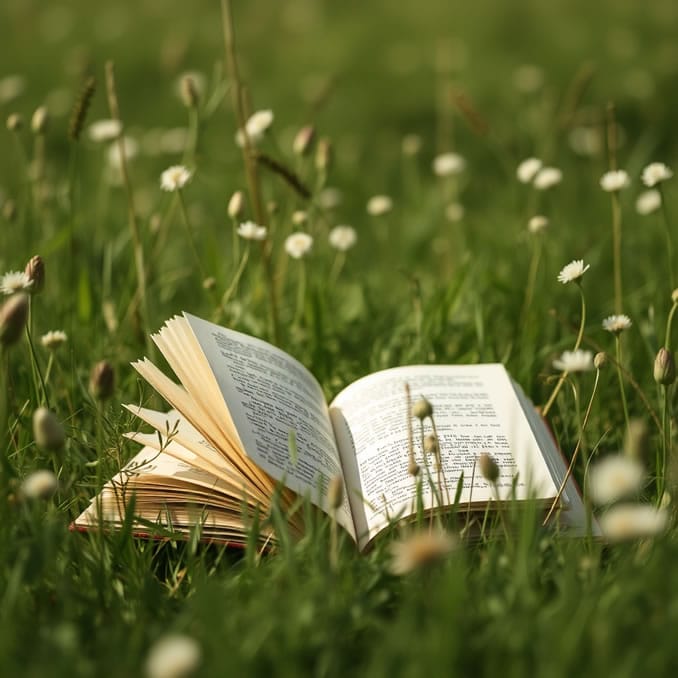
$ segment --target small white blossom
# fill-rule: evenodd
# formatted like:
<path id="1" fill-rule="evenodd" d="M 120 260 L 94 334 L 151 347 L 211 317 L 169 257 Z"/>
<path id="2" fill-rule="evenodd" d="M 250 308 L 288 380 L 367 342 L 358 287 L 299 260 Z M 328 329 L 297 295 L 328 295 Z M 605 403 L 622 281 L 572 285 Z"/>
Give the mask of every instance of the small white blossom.
<path id="1" fill-rule="evenodd" d="M 464 206 L 459 203 L 452 203 L 447 205 L 445 209 L 445 215 L 448 220 L 452 222 L 457 222 L 462 220 L 464 216 L 465 212 Z"/>
<path id="2" fill-rule="evenodd" d="M 392 200 L 389 196 L 383 195 L 375 195 L 369 199 L 366 208 L 368 213 L 373 216 L 381 216 L 391 211 L 393 206 Z"/>
<path id="3" fill-rule="evenodd" d="M 583 260 L 573 260 L 560 271 L 557 278 L 559 282 L 565 284 L 579 280 L 590 267 L 590 265 L 585 266 Z"/>
<path id="4" fill-rule="evenodd" d="M 553 167 L 544 167 L 538 171 L 533 181 L 533 186 L 538 190 L 546 190 L 562 182 L 562 172 L 560 169 Z"/>
<path id="5" fill-rule="evenodd" d="M 627 188 L 630 184 L 630 179 L 628 173 L 624 170 L 613 170 L 605 173 L 600 180 L 600 185 L 603 190 L 607 192 L 615 192 Z"/>
<path id="6" fill-rule="evenodd" d="M 247 221 L 240 224 L 237 230 L 237 234 L 244 239 L 262 241 L 266 239 L 267 235 L 267 231 L 266 227 L 257 224 L 251 221 Z"/>
<path id="7" fill-rule="evenodd" d="M 440 529 L 430 531 L 426 530 L 414 533 L 409 536 L 391 543 L 390 548 L 391 559 L 389 569 L 392 574 L 402 576 L 414 571 L 434 564 L 446 558 L 456 547 L 457 541 L 453 535 Z"/>
<path id="8" fill-rule="evenodd" d="M 163 637 L 152 646 L 148 654 L 145 665 L 145 675 L 149 678 L 185 678 L 196 671 L 201 662 L 202 654 L 199 644 L 191 637 L 179 634 L 172 634 Z"/>
<path id="9" fill-rule="evenodd" d="M 663 509 L 657 509 L 647 504 L 622 504 L 611 508 L 597 519 L 604 537 L 611 541 L 620 541 L 659 535 L 665 530 L 668 520 L 667 512 Z"/>
<path id="10" fill-rule="evenodd" d="M 58 485 L 57 477 L 51 470 L 39 470 L 32 473 L 24 479 L 21 485 L 20 494 L 27 499 L 48 499 L 56 492 Z"/>
<path id="11" fill-rule="evenodd" d="M 528 225 L 528 229 L 530 233 L 535 234 L 540 233 L 548 227 L 549 221 L 546 216 L 540 215 L 535 215 L 529 220 Z"/>
<path id="12" fill-rule="evenodd" d="M 304 210 L 297 210 L 292 213 L 291 220 L 294 225 L 302 225 L 308 221 L 308 213 Z"/>
<path id="13" fill-rule="evenodd" d="M 344 252 L 354 246 L 357 240 L 357 235 L 354 228 L 348 225 L 337 225 L 329 232 L 329 242 L 331 246 L 340 251 Z"/>
<path id="14" fill-rule="evenodd" d="M 673 176 L 673 172 L 668 166 L 663 163 L 658 162 L 654 162 L 645 167 L 642 173 L 642 182 L 647 186 L 651 188 L 664 181 L 671 179 Z"/>
<path id="15" fill-rule="evenodd" d="M 192 178 L 192 172 L 182 165 L 174 165 L 162 172 L 160 183 L 162 191 L 174 192 L 184 187 Z"/>
<path id="16" fill-rule="evenodd" d="M 246 123 L 245 128 L 250 142 L 256 144 L 261 140 L 268 129 L 272 124 L 275 116 L 271 110 L 262 110 L 256 112 L 250 116 Z M 243 129 L 239 129 L 236 134 L 236 141 L 237 145 L 243 147 L 245 142 Z"/>
<path id="17" fill-rule="evenodd" d="M 603 148 L 603 140 L 601 132 L 596 128 L 579 126 L 572 129 L 568 136 L 570 148 L 578 155 L 586 157 L 592 157 L 600 154 Z"/>
<path id="18" fill-rule="evenodd" d="M 639 492 L 642 488 L 645 474 L 642 464 L 637 459 L 633 459 L 625 455 L 615 454 L 605 458 L 591 467 L 588 478 L 588 488 L 591 500 L 598 505 L 605 505 Z"/>
<path id="19" fill-rule="evenodd" d="M 0 292 L 6 295 L 10 295 L 22 291 L 31 292 L 33 285 L 33 280 L 23 271 L 14 271 L 4 274 L 0 280 Z"/>
<path id="20" fill-rule="evenodd" d="M 45 407 L 39 407 L 34 411 L 32 421 L 34 438 L 37 445 L 43 449 L 55 451 L 60 450 L 64 445 L 66 438 L 63 426 L 54 412 Z"/>
<path id="21" fill-rule="evenodd" d="M 607 331 L 617 334 L 631 327 L 632 323 L 629 317 L 624 314 L 619 314 L 617 315 L 612 315 L 605 318 L 602 322 L 602 327 Z"/>
<path id="22" fill-rule="evenodd" d="M 318 195 L 318 203 L 322 208 L 327 210 L 334 209 L 341 204 L 343 197 L 341 191 L 335 187 L 325 187 Z"/>
<path id="23" fill-rule="evenodd" d="M 635 206 L 637 213 L 643 216 L 649 215 L 659 209 L 661 205 L 661 193 L 655 189 L 651 189 L 641 193 L 636 200 Z"/>
<path id="24" fill-rule="evenodd" d="M 561 354 L 560 358 L 553 361 L 554 368 L 564 372 L 576 372 L 589 371 L 594 368 L 592 352 L 579 349 L 575 351 L 565 351 Z"/>
<path id="25" fill-rule="evenodd" d="M 455 175 L 460 173 L 465 169 L 466 163 L 465 159 L 461 155 L 452 152 L 448 152 L 435 157 L 433 161 L 433 170 L 436 175 L 440 177 Z"/>
<path id="26" fill-rule="evenodd" d="M 100 143 L 112 141 L 118 138 L 122 131 L 122 124 L 119 120 L 111 119 L 101 119 L 103 120 L 96 121 L 89 125 L 88 130 L 88 136 L 93 142 Z"/>
<path id="27" fill-rule="evenodd" d="M 300 259 L 309 253 L 313 243 L 313 239 L 311 235 L 303 232 L 295 232 L 286 238 L 284 245 L 285 249 L 289 256 L 296 259 Z"/>
<path id="28" fill-rule="evenodd" d="M 66 333 L 60 330 L 56 330 L 54 331 L 49 331 L 40 338 L 40 342 L 43 347 L 49 350 L 54 350 L 67 341 L 67 337 Z"/>
<path id="29" fill-rule="evenodd" d="M 531 183 L 543 165 L 542 160 L 532 157 L 521 162 L 516 171 L 516 176 L 520 182 L 526 184 Z"/>

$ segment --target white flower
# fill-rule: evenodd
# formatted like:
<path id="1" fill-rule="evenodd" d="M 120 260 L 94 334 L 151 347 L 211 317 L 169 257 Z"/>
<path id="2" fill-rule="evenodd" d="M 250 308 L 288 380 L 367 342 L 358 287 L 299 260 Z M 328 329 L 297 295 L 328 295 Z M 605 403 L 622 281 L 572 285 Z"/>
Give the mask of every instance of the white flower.
<path id="1" fill-rule="evenodd" d="M 332 187 L 325 187 L 318 195 L 318 204 L 324 209 L 330 210 L 338 207 L 341 203 L 343 197 L 341 192 L 338 188 Z"/>
<path id="2" fill-rule="evenodd" d="M 618 315 L 612 315 L 606 318 L 602 322 L 602 327 L 607 331 L 617 334 L 631 327 L 632 323 L 629 317 L 623 313 Z"/>
<path id="3" fill-rule="evenodd" d="M 644 216 L 655 212 L 661 205 L 661 195 L 659 191 L 655 189 L 651 189 L 641 193 L 637 199 L 635 205 L 637 213 Z"/>
<path id="4" fill-rule="evenodd" d="M 22 291 L 30 292 L 33 286 L 33 280 L 23 271 L 14 271 L 4 274 L 0 280 L 0 292 L 6 295 L 10 295 Z"/>
<path id="5" fill-rule="evenodd" d="M 564 284 L 579 280 L 590 267 L 590 265 L 584 266 L 583 260 L 573 260 L 561 270 L 557 277 L 558 281 Z"/>
<path id="6" fill-rule="evenodd" d="M 465 212 L 463 205 L 459 203 L 452 203 L 447 205 L 445 209 L 445 215 L 448 220 L 452 222 L 457 222 L 462 220 L 464 216 Z"/>
<path id="7" fill-rule="evenodd" d="M 42 448 L 48 450 L 56 451 L 62 448 L 65 442 L 65 432 L 63 426 L 54 412 L 45 407 L 39 407 L 34 411 L 32 421 L 34 438 L 37 445 Z"/>
<path id="8" fill-rule="evenodd" d="M 369 199 L 366 208 L 368 213 L 373 216 L 381 216 L 391 211 L 393 206 L 392 200 L 389 196 L 383 195 L 375 195 Z"/>
<path id="9" fill-rule="evenodd" d="M 535 215 L 529 220 L 528 225 L 528 229 L 530 233 L 535 234 L 539 233 L 546 229 L 549 223 L 549 221 L 545 216 L 541 215 Z"/>
<path id="10" fill-rule="evenodd" d="M 92 141 L 97 143 L 108 142 L 118 138 L 122 131 L 122 124 L 119 120 L 111 119 L 101 119 L 103 120 L 96 121 L 89 125 L 88 130 L 88 136 Z"/>
<path id="11" fill-rule="evenodd" d="M 520 182 L 526 184 L 532 182 L 538 172 L 542 168 L 543 164 L 541 160 L 537 158 L 531 157 L 521 162 L 516 171 L 516 176 Z"/>
<path id="12" fill-rule="evenodd" d="M 182 165 L 174 165 L 162 172 L 160 181 L 161 189 L 165 191 L 173 192 L 181 189 L 192 179 L 192 172 Z"/>
<path id="13" fill-rule="evenodd" d="M 312 236 L 303 232 L 295 232 L 286 238 L 284 245 L 285 249 L 289 256 L 296 259 L 300 259 L 306 255 L 311 249 L 313 242 Z"/>
<path id="14" fill-rule="evenodd" d="M 664 531 L 668 520 L 667 512 L 663 509 L 657 509 L 647 504 L 622 504 L 611 508 L 598 518 L 599 525 L 604 536 L 610 541 L 620 541 L 657 535 Z"/>
<path id="15" fill-rule="evenodd" d="M 465 160 L 461 155 L 452 152 L 448 152 L 435 157 L 433 161 L 433 170 L 436 175 L 440 177 L 449 176 L 461 173 L 465 168 L 466 164 Z"/>
<path id="16" fill-rule="evenodd" d="M 400 540 L 392 542 L 390 546 L 391 561 L 389 568 L 392 574 L 402 576 L 416 570 L 433 564 L 444 559 L 453 551 L 457 543 L 453 535 L 440 529 L 431 531 L 427 530 L 416 532 Z"/>
<path id="17" fill-rule="evenodd" d="M 178 634 L 171 634 L 163 637 L 152 646 L 148 654 L 145 665 L 145 675 L 149 678 L 182 678 L 191 674 L 197 669 L 201 661 L 201 649 L 197 642 L 189 636 Z"/>
<path id="18" fill-rule="evenodd" d="M 558 184 L 562 181 L 562 172 L 560 169 L 553 167 L 544 167 L 538 171 L 533 181 L 533 186 L 538 190 L 546 190 Z"/>
<path id="19" fill-rule="evenodd" d="M 564 372 L 579 372 L 592 370 L 594 366 L 593 361 L 593 353 L 589 351 L 579 349 L 575 351 L 565 351 L 561 354 L 560 358 L 553 361 L 554 368 Z"/>
<path id="20" fill-rule="evenodd" d="M 302 225 L 308 221 L 308 213 L 303 210 L 297 210 L 292 213 L 291 219 L 293 224 L 298 225 Z"/>
<path id="21" fill-rule="evenodd" d="M 108 162 L 111 168 L 115 170 L 120 170 L 122 165 L 122 161 L 120 153 L 120 148 L 119 141 L 115 141 L 109 146 L 108 153 Z M 135 157 L 138 153 L 139 147 L 137 142 L 132 137 L 124 136 L 123 140 L 125 151 L 126 159 L 129 160 Z"/>
<path id="22" fill-rule="evenodd" d="M 651 188 L 662 182 L 667 180 L 673 177 L 673 171 L 666 165 L 664 163 L 654 162 L 645 167 L 642 173 L 642 182 L 647 186 Z"/>
<path id="23" fill-rule="evenodd" d="M 242 223 L 238 226 L 237 233 L 239 236 L 247 240 L 255 240 L 262 241 L 266 239 L 267 235 L 267 231 L 266 227 L 257 224 L 251 221 L 247 221 Z"/>
<path id="24" fill-rule="evenodd" d="M 627 188 L 630 184 L 630 179 L 628 173 L 624 170 L 613 170 L 605 173 L 600 180 L 600 185 L 603 190 L 607 192 L 615 192 Z"/>
<path id="25" fill-rule="evenodd" d="M 24 479 L 21 485 L 21 495 L 27 499 L 48 499 L 56 492 L 58 485 L 57 477 L 51 470 L 39 470 L 32 473 Z"/>
<path id="26" fill-rule="evenodd" d="M 331 246 L 340 251 L 344 252 L 354 246 L 357 240 L 357 235 L 355 229 L 348 225 L 338 225 L 331 230 L 329 234 L 329 242 Z"/>
<path id="27" fill-rule="evenodd" d="M 246 123 L 245 128 L 250 142 L 256 144 L 262 139 L 265 133 L 272 124 L 275 116 L 271 110 L 262 110 L 256 112 L 250 116 Z M 244 146 L 244 132 L 240 128 L 236 133 L 236 142 L 239 147 Z"/>
<path id="28" fill-rule="evenodd" d="M 67 337 L 66 333 L 60 330 L 53 331 L 49 331 L 40 338 L 41 345 L 48 350 L 54 350 L 67 341 Z"/>
<path id="29" fill-rule="evenodd" d="M 591 467 L 588 478 L 588 488 L 591 500 L 598 505 L 608 504 L 630 495 L 638 493 L 642 489 L 645 473 L 642 464 L 637 460 L 621 454 L 617 454 L 606 457 Z"/>

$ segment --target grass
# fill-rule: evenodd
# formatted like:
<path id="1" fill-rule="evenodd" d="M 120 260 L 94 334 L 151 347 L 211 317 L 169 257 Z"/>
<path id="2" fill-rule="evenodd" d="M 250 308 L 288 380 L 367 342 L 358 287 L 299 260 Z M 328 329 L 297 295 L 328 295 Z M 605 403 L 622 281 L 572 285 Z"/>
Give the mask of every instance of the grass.
<path id="1" fill-rule="evenodd" d="M 244 270 L 226 305 L 219 302 L 234 280 L 247 244 L 235 237 L 226 208 L 232 192 L 247 189 L 224 57 L 219 3 L 74 3 L 50 8 L 9 0 L 0 8 L 0 76 L 20 74 L 27 86 L 17 99 L 0 98 L 0 113 L 24 116 L 21 132 L 0 131 L 0 271 L 20 270 L 34 253 L 46 261 L 46 289 L 31 300 L 30 326 L 35 360 L 25 337 L 2 355 L 10 439 L 3 438 L 3 480 L 0 490 L 0 670 L 3 675 L 138 675 L 153 644 L 170 631 L 188 634 L 202 647 L 200 674 L 373 675 L 665 675 L 678 660 L 673 633 L 678 616 L 675 523 L 660 537 L 611 545 L 559 538 L 529 520 L 511 537 L 462 546 L 438 565 L 398 578 L 388 572 L 390 534 L 363 558 L 342 540 L 337 568 L 330 567 L 330 524 L 319 519 L 303 540 L 265 558 L 190 541 L 139 541 L 128 532 L 85 536 L 68 532 L 68 524 L 134 449 L 120 435 L 136 425 L 120 404 L 151 399 L 128 364 L 148 352 L 147 333 L 182 309 L 272 341 L 269 281 L 274 281 L 279 317 L 278 344 L 312 369 L 329 397 L 360 376 L 393 364 L 502 361 L 536 404 L 546 404 L 557 380 L 552 360 L 575 345 L 582 313 L 575 285 L 556 282 L 557 273 L 574 258 L 592 265 L 581 281 L 587 309 L 581 347 L 609 354 L 582 438 L 582 420 L 593 386 L 593 374 L 570 375 L 549 412 L 549 423 L 564 453 L 603 456 L 622 449 L 628 417 L 645 422 L 646 501 L 655 501 L 656 460 L 667 452 L 666 490 L 675 498 L 675 390 L 653 380 L 654 356 L 675 341 L 666 328 L 672 302 L 666 243 L 678 206 L 674 182 L 662 185 L 665 211 L 641 217 L 634 208 L 642 168 L 655 159 L 676 167 L 674 2 L 658 0 L 645 7 L 632 2 L 478 2 L 461 9 L 433 0 L 414 7 L 405 3 L 253 2 L 234 5 L 240 65 L 251 110 L 272 108 L 276 122 L 259 150 L 293 170 L 314 193 L 308 202 L 277 171 L 258 165 L 263 205 L 269 205 L 270 254 L 253 241 Z M 98 81 L 86 121 L 109 117 L 105 61 L 113 61 L 120 116 L 140 149 L 128 168 L 145 269 L 147 310 L 138 301 L 138 269 L 126 190 L 109 180 L 106 146 L 68 140 L 68 115 L 88 74 Z M 622 307 L 634 325 L 620 336 L 623 370 L 615 370 L 616 339 L 600 325 L 615 309 L 612 209 L 598 181 L 610 165 L 604 135 L 610 100 L 622 131 L 615 161 L 633 180 L 620 194 Z M 196 154 L 186 156 L 166 130 L 189 125 L 189 112 L 174 91 L 184 71 L 199 71 L 206 76 L 207 92 L 200 101 Z M 290 150 L 296 130 L 309 123 L 332 142 L 333 160 L 326 176 Z M 55 453 L 34 444 L 31 414 L 47 400 L 67 432 L 66 446 Z M 532 154 L 563 170 L 563 183 L 538 193 L 515 178 L 518 163 Z M 59 491 L 48 501 L 22 501 L 19 483 L 33 471 L 47 467 L 59 475 Z M 353 224 L 359 239 L 340 268 L 326 238 L 331 225 Z M 105 358 L 116 371 L 113 397 L 97 402 L 88 387 L 92 367 Z M 452 149 L 465 157 L 467 168 L 456 180 L 435 178 L 430 167 L 435 154 Z M 159 188 L 160 172 L 183 161 L 196 171 L 178 199 Z M 42 178 L 29 166 L 42 144 L 30 129 L 31 114 L 43 102 L 49 111 Z M 286 256 L 283 239 L 295 229 L 314 235 L 313 253 L 301 263 Z M 394 211 L 377 219 L 364 211 L 369 196 L 382 193 L 393 197 Z M 55 328 L 66 331 L 69 340 L 50 357 L 38 337 Z M 571 148 L 583 126 L 600 147 L 590 156 Z M 320 207 L 319 189 L 339 187 L 343 201 L 333 209 Z M 410 133 L 421 135 L 422 151 L 404 158 L 400 142 Z M 531 77 L 524 64 L 537 64 L 543 81 L 534 89 L 516 86 Z M 527 222 L 542 213 L 550 224 L 539 237 L 527 232 Z M 465 206 L 462 220 L 447 220 L 444 210 L 455 201 Z M 302 226 L 292 225 L 292 213 L 304 208 L 310 217 Z M 194 261 L 189 233 L 195 241 L 200 267 Z M 203 276 L 214 277 L 214 288 L 204 289 Z M 300 266 L 306 267 L 300 304 Z"/>

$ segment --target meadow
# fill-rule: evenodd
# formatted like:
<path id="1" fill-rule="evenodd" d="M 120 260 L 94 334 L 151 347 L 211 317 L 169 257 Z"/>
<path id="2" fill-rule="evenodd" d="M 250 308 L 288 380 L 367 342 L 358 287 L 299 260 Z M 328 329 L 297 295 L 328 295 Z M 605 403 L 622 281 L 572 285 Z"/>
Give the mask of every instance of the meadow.
<path id="1" fill-rule="evenodd" d="M 307 0 L 179 3 L 156 0 L 50 3 L 4 0 L 0 11 L 0 261 L 0 456 L 0 675 L 7 676 L 357 675 L 664 676 L 678 667 L 674 622 L 678 622 L 676 411 L 673 316 L 678 305 L 676 143 L 678 6 L 671 0 L 574 2 L 341 2 Z M 73 533 L 68 525 L 136 449 L 121 436 L 139 424 L 121 403 L 157 401 L 129 364 L 146 354 L 159 359 L 148 335 L 183 310 L 277 344 L 310 368 L 329 398 L 362 375 L 395 365 L 502 362 L 543 414 L 595 512 L 605 529 L 601 540 L 562 536 L 509 505 L 510 535 L 493 530 L 466 541 L 453 521 L 443 525 L 451 539 L 395 568 L 394 552 L 412 547 L 409 531 L 395 526 L 364 556 L 343 536 L 334 554 L 332 519 L 319 515 L 296 542 L 277 520 L 278 546 L 269 553 L 202 544 L 198 529 L 187 539 L 137 540 L 130 531 Z M 235 137 L 248 118 L 245 153 Z M 224 41 L 234 27 L 234 51 Z"/>

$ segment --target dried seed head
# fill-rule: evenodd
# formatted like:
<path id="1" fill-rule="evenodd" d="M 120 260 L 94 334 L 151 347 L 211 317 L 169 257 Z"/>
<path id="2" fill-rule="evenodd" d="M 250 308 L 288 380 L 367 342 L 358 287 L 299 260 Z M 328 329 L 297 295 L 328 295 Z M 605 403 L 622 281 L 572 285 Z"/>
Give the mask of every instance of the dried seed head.
<path id="1" fill-rule="evenodd" d="M 106 400 L 112 396 L 115 384 L 115 376 L 113 368 L 108 361 L 102 360 L 94 365 L 90 374 L 89 388 L 92 395 L 96 400 L 102 401 Z"/>
<path id="2" fill-rule="evenodd" d="M 605 352 L 598 352 L 594 357 L 593 361 L 595 369 L 600 370 L 606 365 L 607 361 L 607 356 Z"/>
<path id="3" fill-rule="evenodd" d="M 45 267 L 44 262 L 41 256 L 35 254 L 28 262 L 25 268 L 25 273 L 32 282 L 31 292 L 35 294 L 39 293 L 44 289 L 45 279 Z"/>
<path id="4" fill-rule="evenodd" d="M 413 459 L 409 461 L 408 468 L 408 474 L 414 477 L 418 476 L 420 472 L 420 467 Z"/>
<path id="5" fill-rule="evenodd" d="M 234 192 L 229 201 L 227 209 L 227 212 L 230 218 L 234 220 L 238 220 L 242 216 L 244 208 L 244 195 L 242 191 L 239 190 Z"/>
<path id="6" fill-rule="evenodd" d="M 647 424 L 645 420 L 638 418 L 634 418 L 630 420 L 624 438 L 623 451 L 625 455 L 643 462 L 648 459 L 650 450 L 649 441 L 649 432 Z"/>
<path id="7" fill-rule="evenodd" d="M 33 428 L 34 440 L 39 447 L 46 450 L 57 451 L 63 447 L 65 442 L 65 434 L 63 426 L 55 414 L 50 410 L 44 407 L 40 407 L 33 413 Z"/>
<path id="8" fill-rule="evenodd" d="M 298 156 L 306 156 L 310 151 L 315 139 L 315 128 L 309 125 L 301 128 L 296 135 L 293 141 L 292 148 L 294 154 Z"/>
<path id="9" fill-rule="evenodd" d="M 0 309 L 0 345 L 7 347 L 17 342 L 23 331 L 27 321 L 29 304 L 29 296 L 25 293 L 21 292 L 13 295 L 8 299 Z"/>
<path id="10" fill-rule="evenodd" d="M 184 75 L 181 80 L 180 85 L 180 92 L 181 98 L 185 106 L 190 109 L 194 109 L 197 108 L 199 101 L 199 92 L 194 79 L 191 75 Z"/>
<path id="11" fill-rule="evenodd" d="M 433 413 L 433 407 L 429 401 L 426 398 L 422 397 L 413 404 L 412 409 L 412 416 L 413 416 L 423 421 L 426 417 L 431 417 Z"/>
<path id="12" fill-rule="evenodd" d="M 21 130 L 23 126 L 23 120 L 22 116 L 18 113 L 13 113 L 8 116 L 6 121 L 6 125 L 8 130 L 12 132 L 17 132 Z"/>
<path id="13" fill-rule="evenodd" d="M 439 445 L 437 437 L 433 434 L 425 435 L 424 442 L 424 451 L 429 454 L 438 455 L 439 451 Z"/>
<path id="14" fill-rule="evenodd" d="M 499 478 L 500 472 L 499 467 L 493 458 L 488 453 L 481 453 L 478 458 L 478 466 L 484 478 L 491 484 L 495 484 Z"/>
<path id="15" fill-rule="evenodd" d="M 336 475 L 331 478 L 328 485 L 327 496 L 329 508 L 335 510 L 339 509 L 343 504 L 344 492 L 344 484 L 342 476 Z"/>
<path id="16" fill-rule="evenodd" d="M 319 139 L 316 147 L 315 164 L 316 168 L 320 171 L 327 171 L 330 167 L 333 155 L 332 150 L 332 145 L 330 139 L 325 137 Z"/>
<path id="17" fill-rule="evenodd" d="M 34 111 L 31 121 L 31 128 L 34 134 L 39 135 L 43 135 L 46 131 L 48 120 L 48 114 L 46 106 L 40 106 Z"/>
<path id="18" fill-rule="evenodd" d="M 659 350 L 655 359 L 654 366 L 654 378 L 657 383 L 667 386 L 673 383 L 676 377 L 676 371 L 674 359 L 672 353 L 662 346 Z"/>

